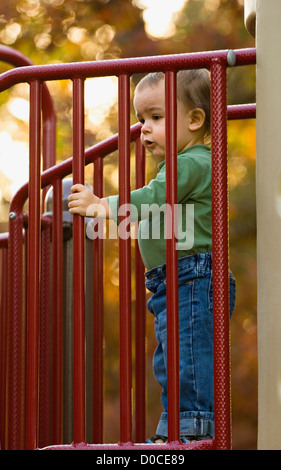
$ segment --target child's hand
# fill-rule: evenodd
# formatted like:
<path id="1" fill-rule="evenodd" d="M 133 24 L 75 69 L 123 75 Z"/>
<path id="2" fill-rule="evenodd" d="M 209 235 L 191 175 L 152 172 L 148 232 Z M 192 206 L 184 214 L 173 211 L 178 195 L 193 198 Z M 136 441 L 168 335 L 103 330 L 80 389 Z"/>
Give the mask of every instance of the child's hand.
<path id="1" fill-rule="evenodd" d="M 75 184 L 71 189 L 71 193 L 68 197 L 68 205 L 70 213 L 75 214 L 86 217 L 100 217 L 105 219 L 107 218 L 111 219 L 113 216 L 110 207 L 106 198 L 100 198 L 93 194 L 91 191 L 81 184 Z"/>
<path id="2" fill-rule="evenodd" d="M 77 214 L 81 216 L 94 217 L 98 216 L 98 207 L 100 203 L 101 199 L 94 195 L 91 191 L 81 184 L 74 184 L 71 189 L 71 193 L 68 198 L 68 202 L 69 212 L 73 214 Z"/>

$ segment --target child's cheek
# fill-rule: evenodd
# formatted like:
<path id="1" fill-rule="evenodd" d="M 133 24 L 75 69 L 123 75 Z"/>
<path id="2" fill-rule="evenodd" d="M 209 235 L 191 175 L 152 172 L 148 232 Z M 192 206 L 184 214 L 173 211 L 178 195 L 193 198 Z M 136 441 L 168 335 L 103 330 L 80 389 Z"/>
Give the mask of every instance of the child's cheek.
<path id="1" fill-rule="evenodd" d="M 142 132 L 140 138 L 142 144 L 144 145 L 144 136 Z"/>

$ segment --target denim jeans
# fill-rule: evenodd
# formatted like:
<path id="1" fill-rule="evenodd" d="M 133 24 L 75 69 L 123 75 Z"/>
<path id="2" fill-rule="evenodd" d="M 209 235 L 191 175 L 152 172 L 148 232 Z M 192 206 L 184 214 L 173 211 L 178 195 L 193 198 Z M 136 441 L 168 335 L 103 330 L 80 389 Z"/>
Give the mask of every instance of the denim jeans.
<path id="1" fill-rule="evenodd" d="M 178 266 L 179 301 L 179 358 L 180 380 L 180 436 L 204 436 L 208 435 L 214 436 L 214 401 L 213 344 L 212 291 L 212 253 L 199 253 L 197 254 L 179 259 Z M 161 398 L 164 411 L 160 417 L 156 434 L 168 436 L 167 405 L 167 345 L 166 322 L 166 265 L 162 265 L 151 270 L 146 273 L 146 286 L 153 294 L 147 303 L 148 310 L 155 316 L 155 331 L 158 344 L 154 354 L 153 363 L 154 374 L 156 379 L 162 387 Z M 235 300 L 235 280 L 231 272 L 229 276 L 230 292 L 230 316 L 233 311 Z"/>

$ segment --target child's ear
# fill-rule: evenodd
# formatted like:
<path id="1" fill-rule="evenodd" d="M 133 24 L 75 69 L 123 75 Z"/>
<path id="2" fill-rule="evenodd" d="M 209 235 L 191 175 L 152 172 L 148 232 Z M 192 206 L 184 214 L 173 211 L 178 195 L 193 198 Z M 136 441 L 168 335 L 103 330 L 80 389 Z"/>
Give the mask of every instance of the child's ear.
<path id="1" fill-rule="evenodd" d="M 192 131 L 196 131 L 200 129 L 204 126 L 206 116 L 204 110 L 200 108 L 195 108 L 190 111 L 190 115 L 189 130 Z"/>

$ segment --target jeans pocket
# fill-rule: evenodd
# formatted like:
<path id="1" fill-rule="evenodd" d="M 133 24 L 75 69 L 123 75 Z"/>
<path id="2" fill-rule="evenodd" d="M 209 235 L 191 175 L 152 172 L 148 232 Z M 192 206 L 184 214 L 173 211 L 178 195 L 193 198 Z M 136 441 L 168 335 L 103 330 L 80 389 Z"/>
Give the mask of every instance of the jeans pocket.
<path id="1" fill-rule="evenodd" d="M 194 279 L 184 279 L 180 280 L 180 278 L 178 282 L 178 287 L 187 286 L 192 286 L 194 282 Z"/>

